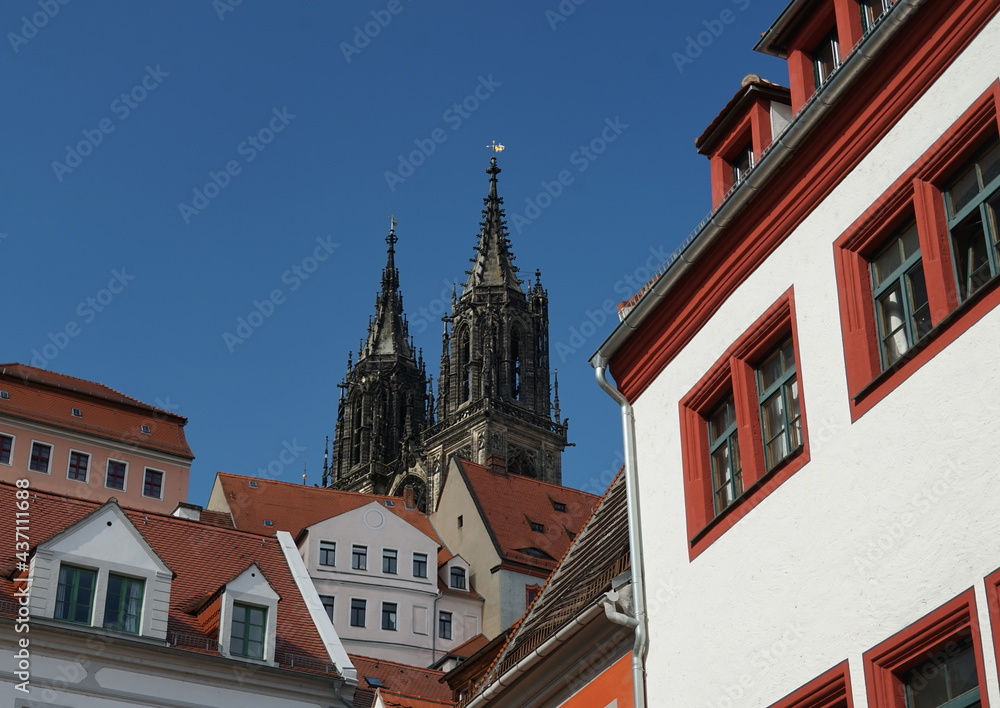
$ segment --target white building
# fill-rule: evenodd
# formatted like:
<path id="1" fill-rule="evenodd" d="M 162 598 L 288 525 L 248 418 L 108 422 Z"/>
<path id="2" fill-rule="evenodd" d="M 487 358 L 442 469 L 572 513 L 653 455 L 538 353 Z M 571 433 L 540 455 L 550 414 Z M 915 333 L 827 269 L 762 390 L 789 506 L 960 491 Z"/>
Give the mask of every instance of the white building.
<path id="1" fill-rule="evenodd" d="M 349 652 L 417 666 L 429 666 L 482 631 L 483 599 L 470 581 L 468 561 L 446 549 L 425 514 L 416 509 L 412 499 L 356 493 L 219 473 L 209 503 L 209 509 L 230 513 L 237 528 L 259 532 L 283 530 L 291 533 L 325 608 Z"/>
<path id="2" fill-rule="evenodd" d="M 34 490 L 27 485 L 0 483 L 0 505 L 28 523 L 16 525 L 24 541 L 5 544 L 0 561 L 6 570 L 0 586 L 0 692 L 12 707 L 105 708 L 260 705 L 283 708 L 352 706 L 357 673 L 324 612 L 288 534 L 271 537 L 208 526 L 187 519 L 120 507 L 113 499 L 102 504 Z"/>
<path id="3" fill-rule="evenodd" d="M 711 217 L 644 292 L 625 305 L 622 322 L 592 359 L 600 376 L 607 365 L 624 399 L 627 465 L 638 473 L 645 581 L 637 616 L 650 632 L 645 667 L 645 704 L 708 708 L 735 706 L 909 708 L 999 705 L 997 653 L 1000 642 L 1000 495 L 998 419 L 1000 380 L 995 363 L 1000 337 L 1000 259 L 998 255 L 1000 175 L 1000 23 L 997 0 L 793 0 L 756 47 L 789 60 L 789 92 L 752 76 L 697 143 L 711 161 L 716 206 Z"/>

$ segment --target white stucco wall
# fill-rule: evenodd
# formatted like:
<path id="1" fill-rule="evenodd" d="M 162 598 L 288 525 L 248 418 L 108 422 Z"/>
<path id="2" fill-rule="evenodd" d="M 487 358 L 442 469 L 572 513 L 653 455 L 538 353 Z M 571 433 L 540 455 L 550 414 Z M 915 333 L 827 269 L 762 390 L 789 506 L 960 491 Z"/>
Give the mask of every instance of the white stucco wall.
<path id="1" fill-rule="evenodd" d="M 845 659 L 849 659 L 855 708 L 867 708 L 862 653 L 974 585 L 985 659 L 985 682 L 991 703 L 1000 701 L 983 577 L 1000 567 L 1000 477 L 997 473 L 1000 445 L 995 426 L 1000 416 L 1000 379 L 995 364 L 1000 335 L 1000 310 L 991 312 L 853 424 L 850 419 L 832 245 L 848 226 L 939 138 L 997 78 L 1000 19 L 990 25 L 837 189 L 733 296 L 635 403 L 651 640 L 647 666 L 650 703 L 694 707 L 767 706 Z M 691 562 L 687 548 L 678 404 L 730 345 L 791 286 L 794 290 L 800 359 L 799 365 L 812 460 Z"/>

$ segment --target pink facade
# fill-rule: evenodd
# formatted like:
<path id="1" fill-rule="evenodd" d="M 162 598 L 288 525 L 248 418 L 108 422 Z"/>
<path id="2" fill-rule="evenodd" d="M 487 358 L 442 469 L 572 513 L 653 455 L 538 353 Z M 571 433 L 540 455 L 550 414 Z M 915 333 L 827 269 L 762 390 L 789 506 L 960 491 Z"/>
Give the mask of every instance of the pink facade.
<path id="1" fill-rule="evenodd" d="M 186 501 L 192 455 L 182 431 L 187 419 L 137 401 L 102 385 L 18 364 L 0 365 L 0 480 L 11 482 L 26 478 L 33 488 L 101 502 L 115 496 L 121 506 L 170 513 L 180 501 Z"/>

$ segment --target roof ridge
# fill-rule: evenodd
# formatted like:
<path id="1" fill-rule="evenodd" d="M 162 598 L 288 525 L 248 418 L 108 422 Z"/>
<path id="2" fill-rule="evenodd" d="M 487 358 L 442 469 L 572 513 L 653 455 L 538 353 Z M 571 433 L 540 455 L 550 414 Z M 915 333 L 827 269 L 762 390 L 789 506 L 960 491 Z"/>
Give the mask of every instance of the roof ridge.
<path id="1" fill-rule="evenodd" d="M 597 499 L 601 499 L 602 495 L 593 494 L 577 488 L 560 485 L 550 482 L 508 472 L 506 475 L 507 478 L 522 480 L 528 482 L 586 495 Z M 492 474 L 487 466 L 467 460 L 463 458 L 456 458 L 463 462 L 467 463 Z"/>
<path id="2" fill-rule="evenodd" d="M 353 653 L 349 653 L 349 655 L 352 659 L 359 658 L 373 662 L 380 666 L 382 665 L 389 664 L 415 670 L 416 671 L 438 673 L 443 674 L 447 672 L 435 669 L 427 668 L 390 660 Z"/>
<path id="3" fill-rule="evenodd" d="M 17 362 L 0 363 L 0 375 L 5 374 L 8 367 L 20 367 L 36 371 L 44 372 L 52 376 L 66 378 L 103 388 L 142 407 L 157 411 L 187 421 L 186 417 L 140 400 L 102 383 L 60 372 L 53 371 Z M 40 384 L 69 390 L 91 396 L 100 397 L 93 393 L 64 386 L 56 382 L 44 381 L 41 377 L 31 378 L 22 374 L 22 378 L 35 381 Z M 11 371 L 11 375 L 18 375 L 17 371 Z"/>
<path id="4" fill-rule="evenodd" d="M 351 495 L 360 497 L 373 498 L 402 499 L 405 497 L 386 494 L 377 494 L 334 489 L 327 487 L 317 487 L 298 483 L 272 479 L 267 477 L 258 477 L 227 472 L 219 470 L 217 475 L 249 480 L 262 480 L 271 484 L 283 485 L 306 490 L 315 490 L 327 493 L 334 493 L 346 495 Z M 416 509 L 405 509 L 411 511 Z"/>

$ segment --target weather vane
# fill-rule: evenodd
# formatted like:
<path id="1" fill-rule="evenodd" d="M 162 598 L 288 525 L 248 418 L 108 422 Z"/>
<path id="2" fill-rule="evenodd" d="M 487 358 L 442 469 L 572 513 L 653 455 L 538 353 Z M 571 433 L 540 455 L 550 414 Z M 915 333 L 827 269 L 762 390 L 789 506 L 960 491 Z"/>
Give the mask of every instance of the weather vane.
<path id="1" fill-rule="evenodd" d="M 505 149 L 504 145 L 498 143 L 494 140 L 488 145 L 485 146 L 497 153 L 501 152 Z"/>
<path id="2" fill-rule="evenodd" d="M 395 220 L 394 215 L 390 215 L 389 220 L 390 218 L 390 231 L 394 230 L 395 227 L 398 223 L 396 219 Z"/>

